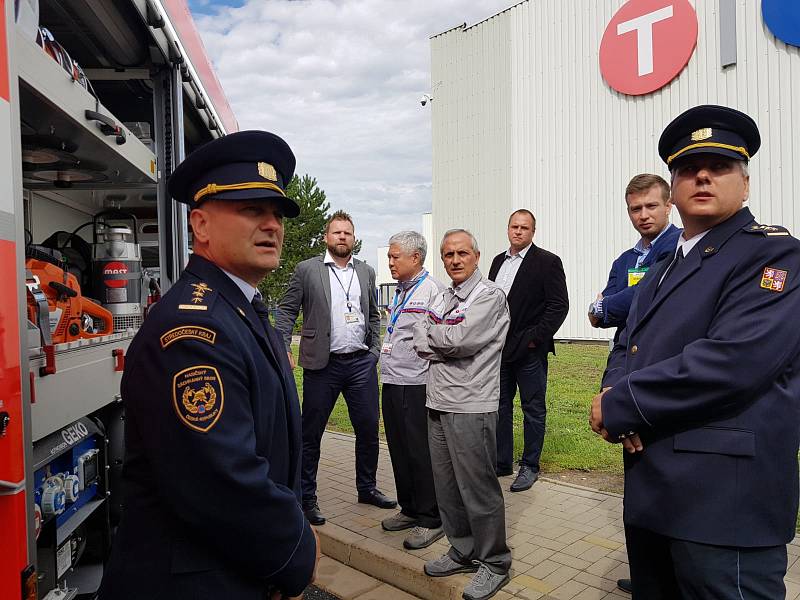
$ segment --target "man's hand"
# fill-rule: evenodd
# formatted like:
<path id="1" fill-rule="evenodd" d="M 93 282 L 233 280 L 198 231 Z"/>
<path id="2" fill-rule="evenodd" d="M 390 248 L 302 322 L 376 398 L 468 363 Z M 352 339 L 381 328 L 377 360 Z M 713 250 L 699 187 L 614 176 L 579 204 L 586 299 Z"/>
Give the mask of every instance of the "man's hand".
<path id="1" fill-rule="evenodd" d="M 622 440 L 622 444 L 624 449 L 631 454 L 643 451 L 643 445 L 640 439 L 639 434 L 634 434 Z"/>
<path id="2" fill-rule="evenodd" d="M 288 359 L 291 369 L 295 369 L 296 367 L 296 363 L 292 352 L 288 351 L 287 353 Z"/>
<path id="3" fill-rule="evenodd" d="M 593 314 L 589 312 L 588 317 L 589 321 L 592 327 L 597 328 L 600 324 L 600 318 Z M 599 301 L 603 298 L 602 294 L 598 293 L 595 302 Z"/>
<path id="4" fill-rule="evenodd" d="M 602 399 L 605 394 L 610 388 L 604 388 L 601 392 L 595 396 L 592 401 L 589 418 L 589 425 L 593 431 L 608 441 L 608 434 L 604 427 L 602 413 Z"/>
<path id="5" fill-rule="evenodd" d="M 603 423 L 602 410 L 602 399 L 606 392 L 612 388 L 606 387 L 601 392 L 593 398 L 590 412 L 589 423 L 593 431 L 602 437 L 606 441 L 610 443 L 622 443 L 624 450 L 630 453 L 634 453 L 643 451 L 643 445 L 638 434 L 635 433 L 621 440 L 611 438 Z"/>

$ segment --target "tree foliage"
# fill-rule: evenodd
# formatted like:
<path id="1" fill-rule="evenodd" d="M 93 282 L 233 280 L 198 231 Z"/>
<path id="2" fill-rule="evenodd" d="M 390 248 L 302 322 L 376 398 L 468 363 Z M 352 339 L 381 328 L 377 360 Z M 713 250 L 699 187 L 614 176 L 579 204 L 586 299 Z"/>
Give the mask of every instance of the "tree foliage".
<path id="1" fill-rule="evenodd" d="M 326 193 L 317 186 L 317 180 L 306 174 L 301 178 L 295 174 L 286 189 L 286 195 L 296 201 L 300 208 L 298 217 L 284 219 L 284 240 L 280 267 L 261 282 L 259 288 L 270 304 L 277 303 L 281 298 L 298 263 L 314 256 L 322 254 L 325 250 L 324 232 L 330 206 L 326 199 Z"/>

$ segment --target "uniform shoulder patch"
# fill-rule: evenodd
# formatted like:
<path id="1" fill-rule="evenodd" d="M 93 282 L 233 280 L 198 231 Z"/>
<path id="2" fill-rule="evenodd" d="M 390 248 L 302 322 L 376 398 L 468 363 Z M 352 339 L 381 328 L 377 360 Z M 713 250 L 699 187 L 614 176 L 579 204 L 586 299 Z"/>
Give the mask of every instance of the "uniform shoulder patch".
<path id="1" fill-rule="evenodd" d="M 788 271 L 777 269 L 773 267 L 766 267 L 763 272 L 760 283 L 760 287 L 778 293 L 784 291 Z"/>
<path id="2" fill-rule="evenodd" d="M 754 224 L 745 227 L 744 231 L 750 233 L 759 234 L 765 237 L 776 237 L 791 236 L 790 232 L 784 227 L 776 225 L 768 225 Z"/>
<path id="3" fill-rule="evenodd" d="M 165 333 L 160 338 L 160 343 L 163 350 L 173 343 L 182 339 L 195 339 L 203 341 L 213 345 L 215 344 L 216 332 L 210 329 L 204 327 L 189 325 L 184 325 L 172 329 Z"/>
<path id="4" fill-rule="evenodd" d="M 223 411 L 224 405 L 224 392 L 223 383 L 216 368 L 208 365 L 197 365 L 181 370 L 173 376 L 173 404 L 178 417 L 183 424 L 193 430 L 205 433 L 211 430 L 217 423 Z"/>

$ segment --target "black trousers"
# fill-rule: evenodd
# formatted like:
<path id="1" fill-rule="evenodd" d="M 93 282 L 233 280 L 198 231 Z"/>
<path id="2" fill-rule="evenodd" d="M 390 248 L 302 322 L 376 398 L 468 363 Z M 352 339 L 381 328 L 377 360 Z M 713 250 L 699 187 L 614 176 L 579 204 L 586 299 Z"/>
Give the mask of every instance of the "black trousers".
<path id="1" fill-rule="evenodd" d="M 546 396 L 548 365 L 547 355 L 532 350 L 516 361 L 501 363 L 497 437 L 497 470 L 512 470 L 514 447 L 513 412 L 513 402 L 519 386 L 521 407 L 523 415 L 523 430 L 524 444 L 520 464 L 529 466 L 536 474 L 540 471 L 540 460 L 545 436 L 546 422 Z"/>
<path id="2" fill-rule="evenodd" d="M 398 500 L 402 513 L 417 520 L 420 526 L 428 528 L 439 528 L 441 524 L 435 493 L 427 430 L 426 385 L 399 385 L 384 383 L 382 389 L 382 409 L 386 436 L 393 468 Z"/>
<path id="3" fill-rule="evenodd" d="M 374 354 L 366 351 L 362 354 L 340 358 L 332 353 L 328 366 L 318 370 L 304 369 L 303 376 L 302 432 L 303 450 L 301 472 L 301 484 L 304 509 L 316 503 L 317 477 L 321 439 L 338 395 L 343 394 L 355 435 L 356 489 L 360 492 L 369 492 L 375 488 L 379 447 L 378 438 L 378 421 L 379 415 L 378 402 L 377 359 Z"/>
<path id="4" fill-rule="evenodd" d="M 645 529 L 627 526 L 625 532 L 633 591 L 631 600 L 780 600 L 785 598 L 784 578 L 787 567 L 787 551 L 785 545 L 769 547 L 750 548 L 717 546 L 669 538 Z"/>

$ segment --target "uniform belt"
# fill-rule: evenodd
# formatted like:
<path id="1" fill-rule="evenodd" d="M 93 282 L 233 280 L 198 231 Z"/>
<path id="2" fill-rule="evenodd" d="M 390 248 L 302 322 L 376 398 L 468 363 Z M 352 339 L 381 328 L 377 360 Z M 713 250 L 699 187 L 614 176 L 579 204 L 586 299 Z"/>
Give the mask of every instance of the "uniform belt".
<path id="1" fill-rule="evenodd" d="M 331 358 L 343 359 L 345 360 L 359 357 L 367 353 L 369 351 L 362 349 L 353 352 L 341 353 L 331 353 Z"/>

